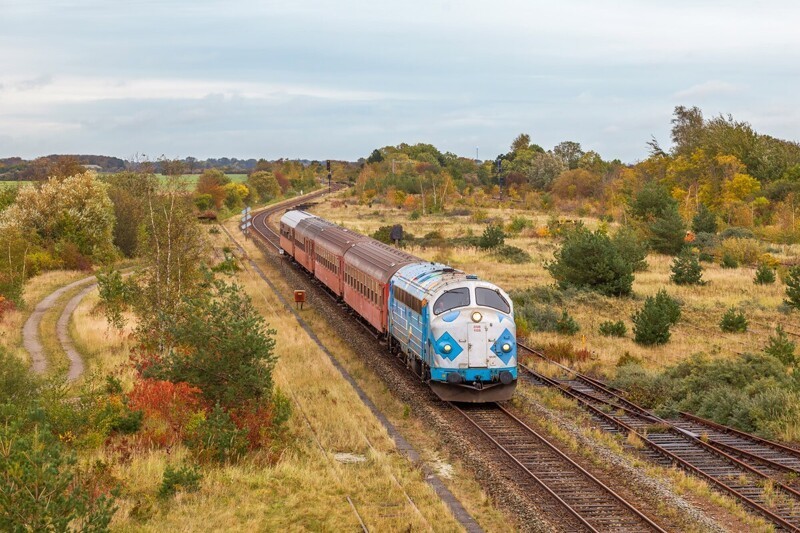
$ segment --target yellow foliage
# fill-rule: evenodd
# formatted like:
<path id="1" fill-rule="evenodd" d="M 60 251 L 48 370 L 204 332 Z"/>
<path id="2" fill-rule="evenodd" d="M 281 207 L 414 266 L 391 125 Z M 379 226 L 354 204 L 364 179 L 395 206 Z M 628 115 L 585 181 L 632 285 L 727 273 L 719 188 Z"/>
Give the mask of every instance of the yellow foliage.
<path id="1" fill-rule="evenodd" d="M 757 239 L 743 238 L 730 238 L 722 241 L 719 248 L 719 253 L 721 257 L 727 254 L 736 259 L 739 263 L 754 265 L 765 255 L 762 244 Z"/>

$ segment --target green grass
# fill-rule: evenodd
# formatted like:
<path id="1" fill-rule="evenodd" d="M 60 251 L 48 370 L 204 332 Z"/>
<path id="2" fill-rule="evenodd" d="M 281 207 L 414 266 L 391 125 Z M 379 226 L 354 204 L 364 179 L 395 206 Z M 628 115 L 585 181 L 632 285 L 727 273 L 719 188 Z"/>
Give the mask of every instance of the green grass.
<path id="1" fill-rule="evenodd" d="M 0 180 L 0 187 L 3 187 L 7 185 L 15 186 L 17 187 L 33 183 L 32 181 L 6 181 Z"/>

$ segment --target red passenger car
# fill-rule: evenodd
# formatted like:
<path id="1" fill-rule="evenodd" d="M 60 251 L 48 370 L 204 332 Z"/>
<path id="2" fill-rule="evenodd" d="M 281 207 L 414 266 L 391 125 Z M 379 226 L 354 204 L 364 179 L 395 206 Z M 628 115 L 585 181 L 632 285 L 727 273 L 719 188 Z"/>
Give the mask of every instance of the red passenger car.
<path id="1" fill-rule="evenodd" d="M 280 246 L 290 256 L 294 257 L 294 251 L 295 229 L 300 221 L 310 218 L 318 218 L 304 211 L 293 210 L 284 214 L 280 222 Z"/>
<path id="2" fill-rule="evenodd" d="M 294 257 L 297 262 L 310 272 L 314 274 L 315 254 L 314 250 L 316 238 L 325 228 L 329 228 L 335 225 L 323 219 L 314 217 L 302 220 L 298 223 L 294 231 Z"/>
<path id="3" fill-rule="evenodd" d="M 344 288 L 343 293 L 344 301 L 373 326 L 379 333 L 387 332 L 388 282 L 392 275 L 401 267 L 410 263 L 419 263 L 420 259 L 368 237 L 363 241 L 357 243 L 344 254 Z"/>
<path id="4" fill-rule="evenodd" d="M 315 276 L 338 296 L 342 296 L 343 290 L 344 271 L 343 258 L 344 254 L 358 242 L 368 240 L 367 237 L 337 226 L 333 226 L 325 229 L 317 235 L 315 242 Z"/>

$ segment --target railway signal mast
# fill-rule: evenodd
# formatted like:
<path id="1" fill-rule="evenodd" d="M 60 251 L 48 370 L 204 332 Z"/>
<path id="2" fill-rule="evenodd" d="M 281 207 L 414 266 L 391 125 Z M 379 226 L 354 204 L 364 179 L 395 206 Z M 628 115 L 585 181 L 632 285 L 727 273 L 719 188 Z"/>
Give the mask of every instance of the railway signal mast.
<path id="1" fill-rule="evenodd" d="M 326 160 L 326 164 L 328 175 L 327 175 L 329 190 L 330 193 L 332 189 L 332 179 L 331 166 L 331 162 L 328 158 L 328 160 Z"/>
<path id="2" fill-rule="evenodd" d="M 504 177 L 502 173 L 502 157 L 498 156 L 496 160 L 496 170 L 498 178 L 499 193 L 499 197 L 502 202 L 503 196 L 503 188 L 505 184 Z"/>

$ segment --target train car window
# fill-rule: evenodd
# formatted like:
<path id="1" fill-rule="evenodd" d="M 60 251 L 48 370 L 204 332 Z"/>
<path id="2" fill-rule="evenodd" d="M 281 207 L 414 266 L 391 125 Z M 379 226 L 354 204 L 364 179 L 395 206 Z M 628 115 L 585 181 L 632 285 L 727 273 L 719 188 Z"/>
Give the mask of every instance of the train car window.
<path id="1" fill-rule="evenodd" d="M 475 290 L 477 305 L 485 306 L 493 308 L 505 313 L 510 313 L 510 305 L 502 295 L 495 289 L 477 287 Z"/>
<path id="2" fill-rule="evenodd" d="M 466 286 L 445 291 L 436 301 L 433 308 L 434 315 L 437 315 L 455 308 L 466 306 L 470 304 L 470 299 L 469 290 Z"/>

